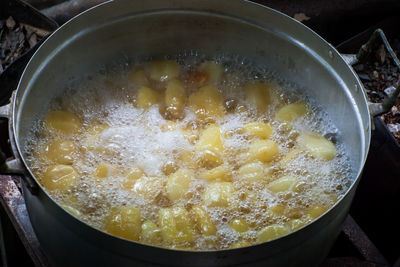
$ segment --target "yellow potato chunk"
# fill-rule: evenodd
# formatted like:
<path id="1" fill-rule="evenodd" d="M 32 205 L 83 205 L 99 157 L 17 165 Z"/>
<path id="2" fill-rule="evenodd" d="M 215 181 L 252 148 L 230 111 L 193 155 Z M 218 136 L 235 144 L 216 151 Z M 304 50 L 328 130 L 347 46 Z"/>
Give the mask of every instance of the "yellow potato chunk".
<path id="1" fill-rule="evenodd" d="M 317 218 L 328 210 L 328 207 L 321 205 L 315 205 L 311 207 L 306 211 L 306 214 L 310 216 L 312 219 L 316 219 Z"/>
<path id="2" fill-rule="evenodd" d="M 293 121 L 306 114 L 307 110 L 307 105 L 304 103 L 293 103 L 285 106 L 278 110 L 275 117 L 279 120 L 289 121 L 289 122 Z"/>
<path id="3" fill-rule="evenodd" d="M 140 69 L 139 69 L 128 75 L 128 77 L 127 77 L 129 82 L 134 84 L 139 87 L 145 86 L 149 86 L 150 83 L 144 70 Z"/>
<path id="4" fill-rule="evenodd" d="M 235 243 L 234 243 L 229 247 L 232 248 L 239 248 L 253 245 L 249 242 L 245 241 L 240 241 Z"/>
<path id="5" fill-rule="evenodd" d="M 234 218 L 229 224 L 231 228 L 237 232 L 242 233 L 248 231 L 248 225 L 246 221 L 242 218 Z"/>
<path id="6" fill-rule="evenodd" d="M 46 144 L 44 148 L 44 155 L 48 160 L 53 162 L 56 163 L 67 165 L 71 165 L 73 162 L 73 157 L 76 150 L 73 142 L 68 140 L 57 140 Z"/>
<path id="7" fill-rule="evenodd" d="M 137 180 L 143 176 L 144 174 L 143 170 L 136 166 L 134 166 L 128 170 L 125 175 L 125 179 L 122 181 L 121 185 L 123 189 L 128 190 L 133 190 L 135 184 Z"/>
<path id="8" fill-rule="evenodd" d="M 138 208 L 131 206 L 126 206 L 118 208 L 113 208 L 110 213 L 105 219 L 104 226 L 104 230 L 109 233 L 116 236 L 131 240 L 138 241 L 141 233 L 141 212 Z"/>
<path id="9" fill-rule="evenodd" d="M 137 97 L 136 101 L 137 107 L 145 109 L 151 107 L 151 106 L 159 103 L 161 99 L 161 97 L 160 93 L 148 87 L 142 86 L 144 87 L 139 88 L 138 92 L 137 93 Z"/>
<path id="10" fill-rule="evenodd" d="M 325 160 L 331 160 L 335 157 L 336 153 L 336 148 L 334 144 L 323 136 L 312 135 L 308 134 L 301 134 L 297 139 L 297 141 L 301 147 L 302 147 L 310 153 L 313 157 L 318 158 Z"/>
<path id="11" fill-rule="evenodd" d="M 42 176 L 41 183 L 46 189 L 51 191 L 56 190 L 63 192 L 65 192 L 73 186 L 78 180 L 78 174 L 72 166 L 68 165 L 64 165 L 58 164 L 60 165 L 52 165 L 46 168 L 46 169 Z"/>
<path id="12" fill-rule="evenodd" d="M 193 172 L 187 169 L 182 168 L 177 171 L 169 176 L 168 178 L 167 187 L 166 189 L 168 198 L 172 201 L 175 201 L 184 197 L 188 190 L 191 182 L 194 175 Z"/>
<path id="13" fill-rule="evenodd" d="M 272 127 L 268 124 L 263 122 L 253 122 L 245 125 L 244 129 L 250 136 L 257 137 L 262 139 L 266 139 L 271 135 L 273 131 Z"/>
<path id="14" fill-rule="evenodd" d="M 158 194 L 160 193 L 163 188 L 162 182 L 158 179 L 150 177 L 142 176 L 142 177 L 138 179 L 134 185 L 133 190 L 136 193 L 144 198 L 149 199 L 155 199 Z"/>
<path id="15" fill-rule="evenodd" d="M 269 91 L 269 87 L 270 87 L 268 84 L 264 83 L 256 82 L 258 83 L 249 83 L 244 87 L 245 93 L 245 97 L 248 104 L 249 102 L 249 108 L 254 109 L 256 109 L 258 113 L 265 113 L 269 104 L 271 103 Z"/>
<path id="16" fill-rule="evenodd" d="M 274 157 L 275 155 L 279 153 L 279 149 L 277 143 L 271 140 L 254 140 L 250 145 L 249 150 L 248 157 L 250 161 L 257 160 L 263 162 L 267 162 L 271 161 Z"/>
<path id="17" fill-rule="evenodd" d="M 94 176 L 97 178 L 99 178 L 103 179 L 109 177 L 118 173 L 118 170 L 113 166 L 109 164 L 105 163 L 100 163 L 96 168 L 94 172 Z"/>
<path id="18" fill-rule="evenodd" d="M 202 71 L 206 73 L 208 77 L 210 82 L 214 83 L 218 83 L 221 79 L 222 75 L 224 71 L 222 65 L 212 61 L 205 61 L 199 66 L 199 70 Z"/>
<path id="19" fill-rule="evenodd" d="M 199 232 L 206 236 L 215 235 L 217 230 L 216 227 L 211 218 L 208 214 L 206 210 L 205 210 L 200 206 L 194 206 L 191 211 L 192 217 L 195 224 Z"/>
<path id="20" fill-rule="evenodd" d="M 191 244 L 194 240 L 194 230 L 190 220 L 190 216 L 188 212 L 182 207 L 175 207 L 171 208 L 164 208 L 159 211 L 158 219 L 158 223 L 161 228 L 161 234 L 164 242 L 177 246 L 181 246 L 187 244 Z"/>
<path id="21" fill-rule="evenodd" d="M 257 237 L 257 242 L 260 243 L 266 242 L 280 237 L 289 233 L 289 230 L 284 226 L 276 224 L 275 224 L 268 226 L 259 231 Z"/>
<path id="22" fill-rule="evenodd" d="M 149 64 L 149 74 L 151 79 L 162 82 L 165 81 L 178 77 L 180 73 L 180 65 L 176 62 L 172 60 L 160 60 L 158 61 L 154 61 L 150 63 Z"/>
<path id="23" fill-rule="evenodd" d="M 233 200 L 234 187 L 233 187 L 232 183 L 228 182 L 217 182 L 215 183 L 209 184 L 206 188 L 206 189 L 203 196 L 203 201 L 206 206 L 215 207 L 213 206 L 225 207 L 229 206 L 229 205 Z"/>
<path id="24" fill-rule="evenodd" d="M 146 221 L 142 224 L 141 229 L 141 235 L 140 240 L 141 242 L 150 244 L 155 245 L 160 244 L 162 240 L 161 234 L 161 230 L 156 224 L 151 221 Z"/>
<path id="25" fill-rule="evenodd" d="M 253 163 L 249 163 L 242 166 L 240 168 L 238 172 L 238 176 L 243 180 L 251 182 L 252 181 L 259 181 L 265 179 L 265 172 L 264 174 L 265 168 L 262 162 L 255 162 Z"/>
<path id="26" fill-rule="evenodd" d="M 274 181 L 269 183 L 267 186 L 267 188 L 271 191 L 275 193 L 291 190 L 294 185 L 296 184 L 297 180 L 295 177 L 291 176 L 284 176 Z"/>
<path id="27" fill-rule="evenodd" d="M 47 127 L 51 129 L 59 131 L 66 134 L 73 134 L 77 132 L 78 132 L 82 125 L 81 120 L 74 114 L 70 112 L 59 110 L 54 110 L 56 111 L 51 111 L 46 115 L 45 119 L 46 127 Z"/>
<path id="28" fill-rule="evenodd" d="M 199 140 L 196 144 L 196 150 L 200 152 L 202 160 L 204 160 L 208 164 L 214 166 L 219 166 L 222 162 L 222 158 L 223 144 L 221 130 L 218 125 L 213 124 L 207 127 L 201 134 Z"/>
<path id="29" fill-rule="evenodd" d="M 168 82 L 167 87 L 165 93 L 165 97 L 166 113 L 173 118 L 180 118 L 182 114 L 186 98 L 186 95 L 183 83 L 179 80 L 173 79 Z"/>
<path id="30" fill-rule="evenodd" d="M 221 94 L 216 87 L 209 85 L 207 86 L 201 87 L 198 91 L 191 94 L 188 99 L 188 103 L 191 108 L 201 120 L 209 117 L 220 117 L 223 115 L 224 111 L 223 98 Z"/>
<path id="31" fill-rule="evenodd" d="M 216 181 L 230 181 L 232 176 L 232 169 L 227 165 L 222 165 L 217 167 L 216 167 L 209 170 L 206 170 L 200 173 L 200 177 L 205 180 L 209 182 Z"/>

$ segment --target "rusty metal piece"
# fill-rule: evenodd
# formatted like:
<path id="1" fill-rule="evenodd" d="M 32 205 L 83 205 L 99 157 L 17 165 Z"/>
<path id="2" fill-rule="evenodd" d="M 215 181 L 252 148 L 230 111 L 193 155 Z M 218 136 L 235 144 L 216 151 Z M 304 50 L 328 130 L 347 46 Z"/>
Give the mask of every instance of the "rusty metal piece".
<path id="1" fill-rule="evenodd" d="M 50 266 L 50 263 L 46 256 L 42 250 L 32 227 L 26 208 L 24 199 L 18 185 L 20 183 L 19 178 L 13 178 L 12 176 L 4 175 L 0 175 L 0 201 L 8 215 L 17 233 L 26 249 L 36 266 Z"/>
<path id="2" fill-rule="evenodd" d="M 350 215 L 348 215 L 343 225 L 342 230 L 343 232 L 349 239 L 365 259 L 367 262 L 378 264 L 378 266 L 388 266 L 388 262 L 375 245 L 371 241 L 361 228 L 358 225 Z M 373 266 L 375 265 L 370 265 Z"/>

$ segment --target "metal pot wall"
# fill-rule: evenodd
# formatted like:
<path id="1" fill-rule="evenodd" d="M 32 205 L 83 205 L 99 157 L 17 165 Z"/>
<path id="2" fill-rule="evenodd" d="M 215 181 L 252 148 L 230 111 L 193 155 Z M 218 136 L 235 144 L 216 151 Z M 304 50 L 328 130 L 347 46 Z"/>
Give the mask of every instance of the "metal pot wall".
<path id="1" fill-rule="evenodd" d="M 24 175 L 23 192 L 31 221 L 41 245 L 55 266 L 123 266 L 160 264 L 178 266 L 201 266 L 241 264 L 245 265 L 296 266 L 309 266 L 318 264 L 323 260 L 340 231 L 340 227 L 349 209 L 368 152 L 371 126 L 367 102 L 360 82 L 351 68 L 334 48 L 305 26 L 278 12 L 250 2 L 235 0 L 205 1 L 184 0 L 166 1 L 162 0 L 140 1 L 121 0 L 107 2 L 78 16 L 63 26 L 47 39 L 30 61 L 8 106 L 1 108 L 0 113 L 10 118 L 10 139 L 16 159 L 3 165 L 1 172 L 12 172 Z M 341 132 L 341 137 L 349 152 L 354 170 L 353 181 L 348 191 L 338 203 L 314 222 L 290 234 L 269 242 L 249 247 L 219 251 L 179 251 L 149 246 L 115 237 L 95 229 L 73 217 L 53 200 L 36 180 L 24 159 L 27 137 L 33 123 L 43 115 L 44 109 L 51 99 L 62 91 L 68 83 L 108 62 L 127 57 L 142 58 L 159 55 L 174 54 L 183 51 L 196 51 L 209 56 L 224 54 L 238 55 L 256 64 L 267 65 L 281 76 L 303 88 L 324 107 Z"/>

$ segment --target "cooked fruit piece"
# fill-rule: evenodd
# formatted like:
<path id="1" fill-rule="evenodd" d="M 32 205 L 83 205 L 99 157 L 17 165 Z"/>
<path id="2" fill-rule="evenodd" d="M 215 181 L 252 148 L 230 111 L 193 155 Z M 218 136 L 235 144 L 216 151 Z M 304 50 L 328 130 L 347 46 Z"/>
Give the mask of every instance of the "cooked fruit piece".
<path id="1" fill-rule="evenodd" d="M 138 208 L 131 206 L 126 206 L 118 208 L 113 208 L 110 213 L 105 219 L 104 226 L 105 231 L 113 235 L 131 240 L 138 241 L 140 236 L 141 230 L 141 212 Z"/>
<path id="2" fill-rule="evenodd" d="M 270 104 L 269 85 L 265 83 L 255 82 L 257 83 L 249 83 L 244 87 L 246 98 L 247 103 L 249 104 L 249 108 L 254 109 L 256 109 L 258 113 L 265 113 L 269 104 Z"/>
<path id="3" fill-rule="evenodd" d="M 162 82 L 165 81 L 178 77 L 180 73 L 180 67 L 178 63 L 172 60 L 162 60 L 158 61 L 154 61 L 149 63 L 149 75 L 151 79 Z"/>
<path id="4" fill-rule="evenodd" d="M 183 83 L 179 80 L 173 79 L 168 82 L 167 87 L 165 93 L 165 99 L 166 111 L 171 118 L 180 118 L 182 114 L 185 102 L 186 96 L 186 95 Z"/>
<path id="5" fill-rule="evenodd" d="M 238 174 L 240 178 L 241 179 L 247 181 L 259 181 L 264 179 L 266 177 L 265 176 L 264 172 L 265 168 L 262 162 L 254 162 L 253 163 L 249 163 L 244 165 L 240 167 Z"/>
<path id="6" fill-rule="evenodd" d="M 248 154 L 248 157 L 250 161 L 257 160 L 263 162 L 267 162 L 271 161 L 274 157 L 275 155 L 279 153 L 279 149 L 277 143 L 271 140 L 253 140 L 255 141 L 251 142 Z"/>
<path id="7" fill-rule="evenodd" d="M 216 87 L 209 85 L 200 88 L 195 92 L 190 95 L 188 99 L 188 103 L 191 108 L 196 114 L 200 119 L 205 119 L 209 117 L 220 117 L 223 115 L 224 111 L 223 98 L 221 94 Z"/>
<path id="8" fill-rule="evenodd" d="M 313 219 L 315 219 L 317 218 L 329 209 L 325 206 L 321 205 L 315 205 L 311 207 L 305 212 Z"/>
<path id="9" fill-rule="evenodd" d="M 199 67 L 200 70 L 206 72 L 210 82 L 214 83 L 218 83 L 221 79 L 222 75 L 224 71 L 222 65 L 212 61 L 204 61 Z"/>
<path id="10" fill-rule="evenodd" d="M 144 86 L 140 88 L 137 93 L 137 97 L 136 101 L 137 107 L 142 108 L 147 108 L 151 107 L 151 106 L 159 103 L 161 99 L 161 97 L 160 93 L 148 87 L 147 87 Z"/>
<path id="11" fill-rule="evenodd" d="M 259 231 L 257 238 L 257 242 L 260 243 L 266 242 L 280 237 L 289 233 L 289 230 L 284 226 L 276 224 L 275 224 L 268 226 Z"/>
<path id="12" fill-rule="evenodd" d="M 297 181 L 298 180 L 294 177 L 292 176 L 284 176 L 274 181 L 269 183 L 267 186 L 267 188 L 271 191 L 275 193 L 284 191 L 291 190 Z"/>
<path id="13" fill-rule="evenodd" d="M 45 145 L 43 153 L 47 160 L 51 161 L 52 162 L 67 165 L 71 165 L 73 162 L 73 157 L 76 150 L 73 142 L 68 140 L 57 140 L 48 143 Z"/>
<path id="14" fill-rule="evenodd" d="M 192 208 L 191 212 L 193 220 L 197 228 L 202 234 L 207 236 L 211 235 L 215 235 L 217 230 L 215 225 L 206 211 L 201 206 L 197 205 Z"/>
<path id="15" fill-rule="evenodd" d="M 149 199 L 155 199 L 158 194 L 162 191 L 163 187 L 161 180 L 156 178 L 143 176 L 137 180 L 135 184 L 134 183 L 133 191 L 144 198 Z"/>
<path id="16" fill-rule="evenodd" d="M 336 153 L 336 148 L 334 144 L 323 136 L 312 135 L 308 134 L 301 134 L 297 139 L 297 141 L 301 147 L 302 147 L 310 153 L 313 157 L 318 158 L 325 160 L 331 160 L 335 157 Z"/>
<path id="17" fill-rule="evenodd" d="M 276 114 L 276 118 L 279 120 L 289 121 L 289 122 L 293 121 L 306 114 L 307 112 L 307 105 L 304 103 L 293 103 L 285 106 L 280 109 Z"/>
<path id="18" fill-rule="evenodd" d="M 209 170 L 204 170 L 204 171 L 200 173 L 200 178 L 210 182 L 215 181 L 230 181 L 231 179 L 232 173 L 232 169 L 227 165 L 223 165 L 216 167 Z"/>
<path id="19" fill-rule="evenodd" d="M 263 139 L 265 139 L 272 135 L 273 130 L 272 127 L 268 124 L 263 122 L 253 122 L 245 125 L 244 129 L 250 136 L 257 137 Z"/>
<path id="20" fill-rule="evenodd" d="M 70 112 L 59 110 L 54 110 L 56 111 L 51 111 L 46 115 L 45 119 L 46 127 L 47 127 L 51 129 L 59 131 L 65 134 L 73 134 L 79 131 L 80 127 L 81 129 L 82 124 L 79 118 L 74 114 Z"/>
<path id="21" fill-rule="evenodd" d="M 48 190 L 57 190 L 62 192 L 66 192 L 69 189 L 74 185 L 75 185 L 78 180 L 78 174 L 72 166 L 68 165 L 63 165 L 52 165 L 46 168 L 46 169 L 42 176 L 41 182 L 44 187 Z"/>
<path id="22" fill-rule="evenodd" d="M 215 183 L 209 184 L 206 189 L 203 196 L 203 201 L 206 206 L 218 206 L 225 207 L 232 203 L 233 198 L 234 188 L 231 182 L 217 182 Z"/>
<path id="23" fill-rule="evenodd" d="M 300 219 L 295 219 L 288 221 L 286 224 L 291 231 L 294 231 L 300 228 L 306 224 L 306 222 Z"/>
<path id="24" fill-rule="evenodd" d="M 166 190 L 167 190 L 167 194 L 168 198 L 172 201 L 175 201 L 184 197 L 188 190 L 191 182 L 194 175 L 193 172 L 187 169 L 182 168 L 177 171 L 169 176 L 168 178 Z"/>
<path id="25" fill-rule="evenodd" d="M 121 184 L 123 189 L 128 190 L 133 190 L 134 186 L 136 182 L 139 178 L 143 177 L 144 173 L 142 169 L 141 170 L 138 166 L 134 166 L 128 170 L 125 175 L 125 180 L 124 178 Z"/>
<path id="26" fill-rule="evenodd" d="M 99 178 L 103 179 L 111 176 L 116 174 L 118 172 L 117 168 L 107 163 L 100 163 L 96 168 L 94 172 L 94 176 L 97 178 Z"/>
<path id="27" fill-rule="evenodd" d="M 219 165 L 223 162 L 222 159 L 223 144 L 221 130 L 219 126 L 214 124 L 207 127 L 201 134 L 199 140 L 196 144 L 196 149 L 199 153 L 202 160 L 207 164 L 215 167 Z"/>
<path id="28" fill-rule="evenodd" d="M 294 148 L 284 155 L 279 162 L 279 163 L 282 168 L 286 168 L 295 158 L 299 156 L 302 151 L 300 150 L 302 149 Z"/>
<path id="29" fill-rule="evenodd" d="M 180 246 L 187 244 L 191 244 L 194 240 L 194 231 L 193 226 L 190 221 L 190 216 L 188 212 L 182 207 L 174 207 L 172 208 L 165 208 L 160 210 L 158 216 L 158 223 L 161 228 L 161 233 L 163 241 L 171 245 Z"/>
<path id="30" fill-rule="evenodd" d="M 234 218 L 229 224 L 231 228 L 237 232 L 242 233 L 248 231 L 248 225 L 246 221 L 242 218 Z"/>
<path id="31" fill-rule="evenodd" d="M 154 245 L 160 244 L 162 240 L 161 234 L 161 230 L 160 229 L 156 224 L 151 221 L 146 221 L 142 224 L 141 229 L 141 234 L 140 241 L 146 243 Z"/>

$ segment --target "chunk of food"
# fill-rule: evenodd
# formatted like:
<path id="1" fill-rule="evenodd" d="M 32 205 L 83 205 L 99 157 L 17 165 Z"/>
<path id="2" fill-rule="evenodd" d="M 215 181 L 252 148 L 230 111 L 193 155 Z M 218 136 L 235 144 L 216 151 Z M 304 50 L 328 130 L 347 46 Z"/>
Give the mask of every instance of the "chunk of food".
<path id="1" fill-rule="evenodd" d="M 45 145 L 43 153 L 46 159 L 51 162 L 61 164 L 67 165 L 71 165 L 73 163 L 74 155 L 76 151 L 75 146 L 73 142 L 68 140 L 56 140 L 51 142 L 50 142 Z"/>
<path id="2" fill-rule="evenodd" d="M 109 126 L 105 124 L 99 123 L 91 123 L 84 131 L 81 141 L 82 146 L 83 144 L 83 148 L 91 151 L 95 151 L 100 152 L 98 153 L 104 152 L 104 144 L 100 144 L 99 141 L 99 135 L 105 130 L 109 128 Z"/>
<path id="3" fill-rule="evenodd" d="M 266 242 L 280 237 L 289 233 L 289 229 L 286 227 L 281 225 L 275 224 L 274 224 L 269 226 L 268 226 L 259 231 L 257 237 L 257 242 L 260 243 Z"/>
<path id="4" fill-rule="evenodd" d="M 82 214 L 79 210 L 75 208 L 70 205 L 64 204 L 60 205 L 71 214 L 76 217 L 78 217 L 78 218 L 82 216 Z"/>
<path id="5" fill-rule="evenodd" d="M 249 83 L 244 87 L 246 100 L 249 106 L 249 108 L 253 109 L 254 108 L 259 113 L 265 113 L 269 104 L 271 103 L 269 89 L 270 91 L 270 87 L 268 84 L 259 82 L 254 82 L 256 83 Z"/>
<path id="6" fill-rule="evenodd" d="M 113 208 L 110 213 L 105 219 L 104 224 L 104 230 L 109 233 L 116 236 L 131 240 L 138 241 L 140 237 L 141 231 L 141 212 L 138 208 L 131 206 L 123 206 L 125 207 Z"/>
<path id="7" fill-rule="evenodd" d="M 190 216 L 188 212 L 182 207 L 175 207 L 171 208 L 165 208 L 160 210 L 158 216 L 158 224 L 160 225 L 163 241 L 173 246 L 179 246 L 190 245 L 194 240 L 194 228 L 190 220 Z"/>
<path id="8" fill-rule="evenodd" d="M 297 141 L 301 147 L 302 147 L 312 155 L 313 157 L 321 159 L 326 160 L 326 161 L 334 159 L 334 158 L 336 154 L 336 148 L 334 144 L 323 136 L 312 135 L 308 134 L 301 134 L 297 139 Z"/>
<path id="9" fill-rule="evenodd" d="M 152 80 L 163 82 L 178 77 L 180 73 L 180 65 L 176 62 L 172 60 L 158 60 L 160 61 L 156 61 L 150 62 L 148 66 L 149 70 L 149 75 Z"/>
<path id="10" fill-rule="evenodd" d="M 94 172 L 94 176 L 97 178 L 104 179 L 113 175 L 117 174 L 118 172 L 117 168 L 107 163 L 100 163 L 96 168 Z"/>
<path id="11" fill-rule="evenodd" d="M 220 165 L 223 161 L 222 159 L 223 145 L 221 130 L 219 126 L 215 124 L 209 126 L 202 132 L 198 141 L 196 144 L 196 149 L 200 154 L 201 159 L 211 166 L 216 166 Z"/>
<path id="12" fill-rule="evenodd" d="M 142 169 L 137 166 L 134 166 L 128 170 L 125 175 L 125 180 L 124 178 L 121 184 L 122 188 L 126 190 L 133 190 L 135 184 L 138 179 L 144 176 L 144 173 Z"/>
<path id="13" fill-rule="evenodd" d="M 152 200 L 155 199 L 158 194 L 163 190 L 163 185 L 159 178 L 149 177 L 143 176 L 137 180 L 136 181 L 133 188 L 133 191 L 142 197 L 146 199 Z"/>
<path id="14" fill-rule="evenodd" d="M 200 88 L 195 92 L 190 95 L 188 99 L 188 103 L 191 108 L 196 114 L 200 119 L 205 119 L 209 117 L 221 117 L 224 112 L 224 107 L 222 94 L 218 90 L 216 87 L 209 85 Z"/>
<path id="15" fill-rule="evenodd" d="M 65 193 L 74 185 L 75 185 L 79 178 L 77 173 L 73 167 L 69 165 L 64 165 L 60 164 L 58 165 L 52 165 L 46 168 L 46 169 L 41 177 L 41 183 L 46 189 L 51 191 L 56 190 Z"/>
<path id="16" fill-rule="evenodd" d="M 324 213 L 328 210 L 328 207 L 327 207 L 323 205 L 312 205 L 305 213 L 311 217 L 311 219 L 315 219 L 322 215 Z"/>
<path id="17" fill-rule="evenodd" d="M 268 162 L 274 159 L 274 158 L 279 152 L 278 144 L 271 140 L 254 140 L 250 145 L 248 155 L 248 159 L 251 161 L 257 160 L 263 162 Z"/>
<path id="18" fill-rule="evenodd" d="M 252 162 L 254 163 L 249 163 L 242 166 L 240 168 L 238 172 L 238 176 L 239 176 L 241 180 L 249 181 L 250 182 L 255 181 L 259 181 L 265 179 L 265 167 L 263 163 L 259 162 Z"/>
<path id="19" fill-rule="evenodd" d="M 151 221 L 148 220 L 143 223 L 141 227 L 141 232 L 140 241 L 144 243 L 155 245 L 160 244 L 162 241 L 161 230 L 156 224 Z"/>
<path id="20" fill-rule="evenodd" d="M 248 231 L 248 225 L 245 219 L 241 218 L 234 218 L 229 224 L 231 228 L 235 231 L 239 233 L 242 233 Z"/>
<path id="21" fill-rule="evenodd" d="M 263 122 L 252 122 L 245 125 L 244 129 L 250 136 L 257 137 L 262 139 L 266 139 L 271 136 L 271 135 L 273 131 L 272 127 L 268 124 Z"/>
<path id="22" fill-rule="evenodd" d="M 229 206 L 232 202 L 234 198 L 233 194 L 234 192 L 234 188 L 231 182 L 217 182 L 215 183 L 209 184 L 206 188 L 206 189 L 203 196 L 203 203 L 207 206 L 214 207 L 218 206 L 221 207 L 225 207 Z"/>
<path id="23" fill-rule="evenodd" d="M 167 189 L 167 194 L 168 198 L 172 201 L 175 201 L 184 197 L 188 190 L 191 182 L 194 175 L 192 171 L 188 169 L 182 168 L 173 173 L 168 177 L 167 186 L 166 191 Z"/>
<path id="24" fill-rule="evenodd" d="M 291 162 L 301 154 L 302 150 L 297 148 L 294 148 L 284 155 L 279 162 L 279 163 L 282 168 L 286 168 Z"/>
<path id="25" fill-rule="evenodd" d="M 138 90 L 137 95 L 136 103 L 137 107 L 145 109 L 151 107 L 151 106 L 159 103 L 161 99 L 161 97 L 160 93 L 148 87 L 143 86 Z"/>
<path id="26" fill-rule="evenodd" d="M 183 83 L 179 80 L 173 79 L 168 82 L 167 87 L 165 93 L 165 99 L 166 111 L 171 118 L 180 118 L 182 115 L 183 110 L 186 98 L 186 94 Z"/>
<path id="27" fill-rule="evenodd" d="M 139 69 L 128 75 L 128 81 L 138 87 L 147 86 L 149 86 L 150 83 L 144 70 L 143 69 Z"/>
<path id="28" fill-rule="evenodd" d="M 209 170 L 204 170 L 204 171 L 200 173 L 200 178 L 201 178 L 209 182 L 216 181 L 231 181 L 232 175 L 232 170 L 229 165 L 220 165 L 220 166 L 213 168 Z"/>
<path id="29" fill-rule="evenodd" d="M 204 71 L 207 75 L 209 79 L 210 82 L 214 83 L 218 83 L 221 79 L 222 75 L 224 71 L 223 67 L 221 64 L 211 61 L 206 61 L 202 63 L 201 63 L 199 67 L 199 70 Z"/>
<path id="30" fill-rule="evenodd" d="M 66 111 L 58 110 L 53 110 L 55 111 L 51 111 L 46 115 L 45 120 L 46 127 L 50 129 L 59 131 L 65 134 L 74 134 L 78 132 L 82 126 L 81 120 L 74 114 L 70 112 Z"/>
<path id="31" fill-rule="evenodd" d="M 267 188 L 271 191 L 275 193 L 291 190 L 295 184 L 296 184 L 297 180 L 295 177 L 291 176 L 284 176 L 274 181 L 269 183 L 267 186 Z"/>
<path id="32" fill-rule="evenodd" d="M 198 205 L 195 205 L 191 210 L 192 217 L 198 231 L 204 235 L 208 236 L 217 234 L 216 233 L 217 229 L 211 218 L 205 209 Z"/>
<path id="33" fill-rule="evenodd" d="M 303 116 L 307 113 L 307 105 L 304 103 L 293 103 L 285 106 L 278 110 L 276 114 L 276 119 L 291 122 Z"/>

